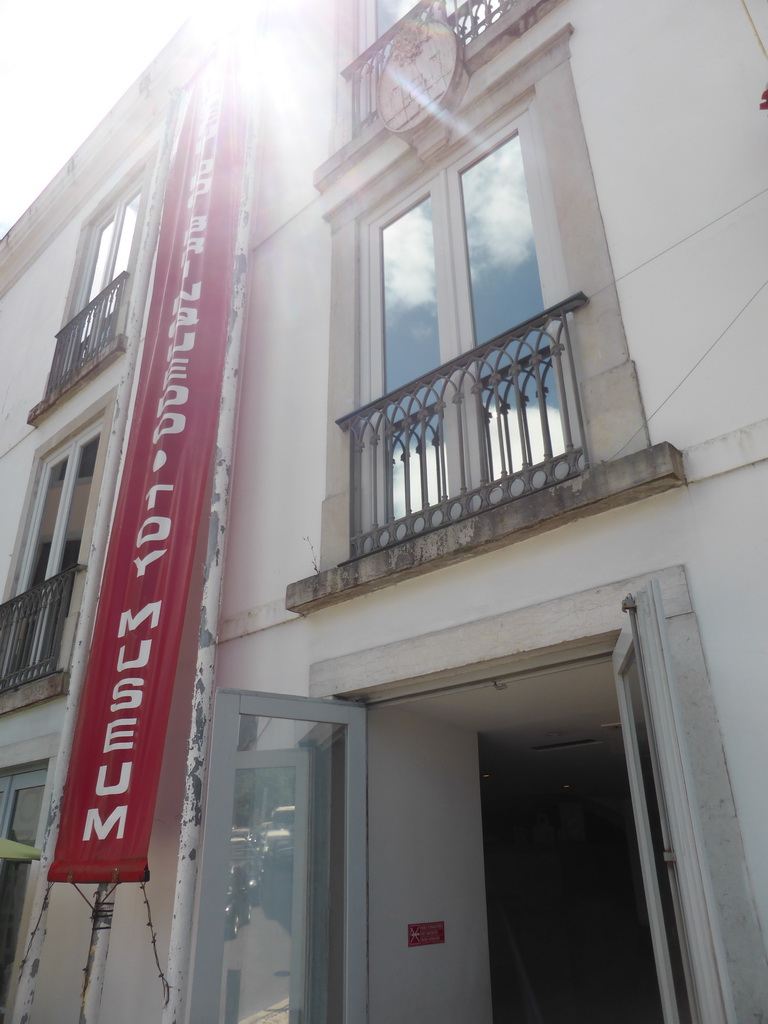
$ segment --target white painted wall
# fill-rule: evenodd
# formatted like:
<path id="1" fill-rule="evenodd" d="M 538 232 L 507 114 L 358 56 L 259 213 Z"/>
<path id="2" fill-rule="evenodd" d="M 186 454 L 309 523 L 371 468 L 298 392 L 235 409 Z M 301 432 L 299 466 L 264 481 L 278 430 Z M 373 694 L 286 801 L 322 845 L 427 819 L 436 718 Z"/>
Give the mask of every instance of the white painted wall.
<path id="1" fill-rule="evenodd" d="M 0 482 L 0 595 L 10 596 L 19 547 L 27 528 L 37 461 L 107 408 L 126 361 L 120 360 L 60 402 L 35 428 L 27 424 L 28 411 L 42 399 L 58 332 L 73 314 L 69 299 L 84 247 L 85 229 L 96 212 L 111 202 L 144 163 L 151 162 L 165 117 L 171 77 L 180 75 L 182 83 L 194 68 L 176 53 L 153 67 L 153 75 L 131 91 L 118 116 L 111 115 L 0 244 Z M 73 887 L 58 885 L 52 891 L 44 954 L 36 971 L 37 994 L 33 1020 L 73 1023 L 79 1019 L 80 989 L 90 936 L 89 909 Z M 140 892 L 136 886 L 121 890 L 115 954 L 110 964 L 104 1020 L 159 1019 L 164 1001 L 159 979 L 153 987 L 143 984 L 143 977 L 157 976 Z M 163 959 L 167 943 L 177 852 L 178 820 L 190 702 L 187 692 L 181 734 L 169 748 L 173 762 L 165 767 L 152 850 L 155 873 L 154 891 L 150 888 Z M 50 789 L 66 700 L 62 698 L 0 716 L 0 772 L 47 763 Z M 112 407 L 108 407 L 104 444 L 108 436 Z M 23 950 L 26 940 L 26 921 L 19 941 Z M 94 886 L 83 889 L 90 898 Z M 196 626 L 191 637 L 194 652 Z"/>
<path id="2" fill-rule="evenodd" d="M 691 486 L 596 517 L 300 619 L 284 611 L 285 586 L 313 572 L 309 539 L 319 557 L 320 514 L 325 492 L 329 319 L 332 302 L 355 301 L 344 280 L 331 287 L 330 231 L 310 180 L 326 156 L 335 81 L 332 20 L 323 5 L 295 4 L 278 37 L 291 47 L 291 60 L 274 68 L 258 192 L 261 215 L 254 219 L 252 277 L 218 660 L 220 685 L 307 694 L 312 665 L 408 639 L 418 651 L 421 637 L 678 564 L 684 565 L 700 630 L 760 917 L 768 935 L 768 837 L 763 788 L 768 762 L 763 723 L 766 718 L 764 593 L 768 556 L 764 511 L 768 482 L 768 433 L 765 428 L 767 288 L 750 301 L 768 277 L 766 252 L 768 120 L 757 108 L 767 68 L 741 5 L 712 0 L 607 4 L 601 0 L 569 0 L 533 29 L 539 42 L 570 21 L 573 75 L 632 358 L 636 364 L 653 441 L 670 441 L 685 451 Z M 430 977 L 435 995 L 457 968 L 451 914 L 480 929 L 454 878 L 428 876 L 425 865 L 435 845 L 458 844 L 451 817 L 458 804 L 445 776 L 426 773 L 427 751 L 469 798 L 476 774 L 466 736 L 417 721 L 409 712 L 379 711 L 371 722 L 372 843 L 372 938 L 384 970 L 372 978 L 373 1006 L 389 1006 L 380 1023 L 403 1018 L 393 1011 L 401 992 Z M 109 171 L 91 196 L 72 200 L 72 218 L 21 280 L 0 299 L 0 586 L 11 567 L 34 452 L 117 381 L 112 369 L 35 430 L 26 425 L 27 412 L 40 398 L 65 303 L 82 225 L 135 158 L 134 152 Z M 79 896 L 57 895 L 49 931 L 54 944 L 71 935 L 59 965 L 48 964 L 40 1020 L 57 1020 L 55 992 L 82 965 Z M 32 716 L 0 718 L 0 747 L 7 765 L 49 750 L 61 706 L 49 705 Z M 135 906 L 114 948 L 135 977 L 155 978 L 144 949 L 127 932 L 144 928 Z M 431 805 L 433 832 L 420 835 L 419 867 L 425 886 L 407 889 L 396 871 L 409 835 L 425 827 L 425 804 Z M 407 950 L 402 922 L 446 918 L 446 946 Z M 162 886 L 170 885 L 173 823 L 157 824 Z M 127 973 L 109 982 L 113 1006 L 133 1001 Z M 461 963 L 462 984 L 482 990 L 482 968 Z M 768 41 L 768 7 L 747 1 L 758 28 Z M 495 657 L 511 652 L 503 634 L 487 638 Z M 157 900 L 167 929 L 168 893 L 164 889 Z M 454 854 L 467 862 L 478 853 L 468 845 Z M 474 1003 L 463 1019 L 481 1020 Z M 439 1018 L 424 1008 L 419 1020 Z M 616 436 L 616 452 L 630 439 Z M 616 630 L 626 620 L 616 608 Z M 385 737 L 398 738 L 388 754 Z"/>
<path id="3" fill-rule="evenodd" d="M 328 369 L 328 325 L 330 305 L 330 230 L 314 210 L 299 212 L 279 235 L 259 246 L 253 257 L 248 315 L 249 342 L 241 365 L 237 447 L 234 466 L 232 511 L 227 543 L 228 557 L 222 615 L 224 622 L 244 611 L 277 601 L 284 612 L 284 581 L 313 573 L 312 546 L 320 557 L 320 503 L 306 500 L 306 495 L 324 493 L 324 431 Z"/>
<path id="4" fill-rule="evenodd" d="M 566 22 L 572 23 L 572 68 L 632 358 L 636 363 L 652 438 L 691 450 L 692 486 L 554 532 L 291 623 L 280 611 L 284 585 L 312 572 L 305 536 L 316 530 L 323 492 L 322 403 L 318 398 L 327 298 L 302 259 L 295 261 L 296 225 L 272 235 L 256 262 L 267 286 L 252 307 L 250 355 L 244 383 L 238 470 L 225 601 L 220 679 L 226 683 L 305 692 L 309 665 L 403 638 L 420 635 L 674 564 L 685 565 L 700 626 L 763 926 L 768 931 L 768 874 L 763 865 L 768 829 L 762 809 L 761 779 L 768 768 L 760 727 L 764 710 L 764 661 L 760 604 L 768 558 L 762 523 L 768 451 L 765 434 L 755 427 L 747 445 L 733 440 L 765 415 L 766 347 L 761 340 L 768 307 L 768 288 L 747 304 L 768 277 L 765 243 L 768 209 L 763 175 L 768 151 L 768 123 L 757 107 L 766 76 L 765 61 L 741 6 L 714 3 L 607 5 L 597 0 L 564 3 L 533 30 L 541 41 Z M 314 267 L 327 249 L 317 203 L 302 215 L 302 244 L 310 250 Z M 725 466 L 702 444 L 723 434 L 721 446 L 738 449 Z M 758 29 L 768 38 L 768 10 L 749 4 Z M 309 295 L 306 305 L 273 293 L 278 276 L 288 296 Z M 286 338 L 295 339 L 290 370 L 284 357 Z M 334 301 L 353 301 L 338 284 Z M 630 438 L 616 436 L 617 454 Z M 317 315 L 317 330 L 303 329 Z"/>
<path id="5" fill-rule="evenodd" d="M 477 743 L 475 733 L 439 723 L 403 708 L 381 709 L 369 715 L 369 980 L 370 1024 L 438 1022 L 442 1024 L 490 1024 L 491 1014 Z M 444 921 L 446 943 L 408 948 L 408 924 Z"/>
<path id="6" fill-rule="evenodd" d="M 756 497 L 768 487 L 767 462 L 587 520 L 511 547 L 311 616 L 309 659 L 313 664 L 409 637 L 418 646 L 419 636 L 497 615 L 503 611 L 535 606 L 549 600 L 677 564 L 685 565 L 724 739 L 729 768 L 764 929 L 768 926 L 768 879 L 762 863 L 768 830 L 762 810 L 762 778 L 768 767 L 762 726 L 765 711 L 764 632 L 760 597 L 768 566 L 768 545 L 762 529 L 763 509 Z M 488 657 L 513 653 L 502 635 L 489 637 Z M 626 623 L 617 604 L 614 628 L 619 629 Z M 283 626 L 286 644 L 294 626 Z M 421 669 L 425 674 L 433 668 L 425 659 Z M 571 613 L 578 620 L 578 606 Z"/>
<path id="7" fill-rule="evenodd" d="M 690 0 L 671 6 L 660 1 L 619 5 L 585 1 L 560 8 L 574 26 L 572 66 L 631 353 L 636 362 L 653 441 L 667 440 L 681 448 L 764 418 L 765 406 L 761 383 L 767 370 L 765 346 L 756 343 L 768 309 L 768 289 L 753 298 L 768 277 L 765 238 L 768 216 L 764 171 L 768 154 L 765 114 L 757 108 L 767 72 L 766 59 L 742 5 Z M 768 11 L 763 4 L 746 4 L 765 45 L 768 37 Z M 693 366 L 714 345 L 697 369 Z"/>

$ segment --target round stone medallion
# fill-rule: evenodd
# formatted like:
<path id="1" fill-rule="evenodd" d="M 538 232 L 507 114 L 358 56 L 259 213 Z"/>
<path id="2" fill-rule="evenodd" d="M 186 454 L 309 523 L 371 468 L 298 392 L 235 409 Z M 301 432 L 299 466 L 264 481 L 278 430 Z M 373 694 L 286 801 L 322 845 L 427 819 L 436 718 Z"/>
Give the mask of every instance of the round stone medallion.
<path id="1" fill-rule="evenodd" d="M 378 82 L 377 93 L 377 110 L 383 123 L 390 132 L 399 133 L 410 131 L 418 127 L 435 114 L 451 88 L 460 69 L 458 38 L 446 23 L 433 18 L 406 21 L 396 36 Z"/>

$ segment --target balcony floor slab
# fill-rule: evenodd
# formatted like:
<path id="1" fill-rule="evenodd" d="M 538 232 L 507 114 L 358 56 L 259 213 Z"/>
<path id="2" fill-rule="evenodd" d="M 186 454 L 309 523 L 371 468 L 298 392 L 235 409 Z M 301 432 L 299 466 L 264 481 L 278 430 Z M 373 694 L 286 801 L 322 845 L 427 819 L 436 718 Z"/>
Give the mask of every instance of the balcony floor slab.
<path id="1" fill-rule="evenodd" d="M 323 571 L 289 585 L 286 592 L 286 609 L 306 616 L 322 609 L 462 561 L 552 530 L 562 525 L 659 494 L 686 483 L 681 453 L 669 443 L 663 442 L 619 459 L 592 467 L 579 477 L 527 496 L 458 523 L 449 525 L 383 550 Z"/>
<path id="2" fill-rule="evenodd" d="M 27 682 L 0 692 L 0 716 L 5 714 L 65 695 L 68 691 L 69 685 L 69 673 L 64 671 L 58 671 L 44 677 Z"/>

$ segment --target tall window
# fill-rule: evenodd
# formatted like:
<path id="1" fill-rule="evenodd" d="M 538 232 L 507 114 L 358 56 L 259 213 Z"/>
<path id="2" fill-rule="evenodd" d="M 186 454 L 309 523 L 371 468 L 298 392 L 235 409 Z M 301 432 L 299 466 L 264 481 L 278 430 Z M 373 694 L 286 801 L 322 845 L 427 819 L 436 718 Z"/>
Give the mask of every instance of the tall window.
<path id="1" fill-rule="evenodd" d="M 431 197 L 427 198 L 385 228 L 382 233 L 384 307 L 384 337 L 386 390 L 391 390 L 440 364 L 440 357 L 434 236 Z"/>
<path id="2" fill-rule="evenodd" d="M 481 344 L 542 311 L 543 302 L 530 208 L 519 136 L 515 136 L 460 174 L 468 264 L 469 268 L 475 345 Z"/>
<path id="3" fill-rule="evenodd" d="M 418 0 L 376 0 L 375 6 L 376 20 L 376 29 L 377 37 L 382 35 L 398 21 L 411 11 L 418 4 Z M 462 0 L 442 0 L 442 4 L 447 17 L 452 19 L 456 17 L 456 12 L 462 8 Z M 494 5 L 488 4 L 488 8 L 494 8 L 487 13 L 489 17 L 495 12 L 499 5 L 499 0 L 495 0 Z M 441 0 L 436 0 L 432 10 L 440 5 Z M 498 18 L 498 12 L 493 20 Z"/>
<path id="4" fill-rule="evenodd" d="M 369 332 L 361 351 L 361 408 L 342 421 L 352 438 L 352 557 L 363 555 L 577 476 L 584 462 L 566 316 L 583 301 L 574 295 L 565 305 L 567 281 L 543 156 L 536 159 L 538 127 L 531 108 L 502 131 L 433 176 L 395 207 L 371 221 L 362 259 L 367 261 L 362 313 Z"/>
<path id="5" fill-rule="evenodd" d="M 138 217 L 140 201 L 140 190 L 136 189 L 114 207 L 97 229 L 94 248 L 82 288 L 83 306 L 87 305 L 117 277 L 128 268 L 130 260 Z"/>
<path id="6" fill-rule="evenodd" d="M 380 254 L 373 259 L 382 274 L 380 336 L 383 352 L 381 381 L 374 368 L 371 391 L 391 391 L 473 346 L 480 345 L 541 312 L 544 304 L 531 208 L 520 137 L 516 134 L 468 165 L 445 170 L 432 182 L 426 195 L 380 229 Z M 380 335 L 374 323 L 374 338 Z"/>
<path id="7" fill-rule="evenodd" d="M 416 4 L 410 0 L 377 0 L 376 10 L 377 16 L 377 34 L 381 35 L 407 13 Z"/>
<path id="8" fill-rule="evenodd" d="M 37 844 L 46 774 L 43 769 L 12 775 L 0 776 L 0 837 L 32 847 Z M 0 1024 L 7 1019 L 7 1001 L 10 988 L 23 908 L 30 868 L 29 862 L 0 859 Z"/>
<path id="9" fill-rule="evenodd" d="M 92 430 L 73 441 L 46 461 L 34 516 L 35 528 L 22 569 L 19 591 L 24 591 L 77 564 L 81 556 L 81 547 L 99 444 L 99 433 Z"/>

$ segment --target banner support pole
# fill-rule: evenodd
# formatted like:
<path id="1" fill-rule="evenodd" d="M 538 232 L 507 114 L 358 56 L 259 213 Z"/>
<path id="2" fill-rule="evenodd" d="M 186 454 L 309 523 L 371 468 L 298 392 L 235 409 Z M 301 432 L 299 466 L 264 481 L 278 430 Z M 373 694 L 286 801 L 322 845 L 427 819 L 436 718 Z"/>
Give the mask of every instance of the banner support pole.
<path id="1" fill-rule="evenodd" d="M 249 241 L 252 224 L 252 197 L 255 145 L 255 115 L 252 107 L 247 119 L 243 174 L 234 259 L 231 312 L 223 377 L 212 486 L 208 542 L 201 609 L 198 648 L 187 755 L 184 800 L 180 825 L 178 862 L 167 967 L 169 998 L 163 1012 L 162 1024 L 183 1024 L 190 968 L 194 907 L 200 851 L 202 808 L 205 780 L 205 769 L 213 701 L 216 639 L 224 565 L 224 549 L 228 521 L 231 474 L 234 449 L 240 355 L 246 303 Z"/>
<path id="2" fill-rule="evenodd" d="M 99 1018 L 114 907 L 114 892 L 116 886 L 108 883 L 99 883 L 95 896 L 92 914 L 92 931 L 88 959 L 84 973 L 79 1024 L 97 1024 Z"/>

